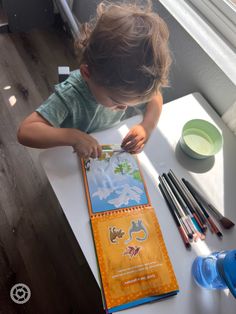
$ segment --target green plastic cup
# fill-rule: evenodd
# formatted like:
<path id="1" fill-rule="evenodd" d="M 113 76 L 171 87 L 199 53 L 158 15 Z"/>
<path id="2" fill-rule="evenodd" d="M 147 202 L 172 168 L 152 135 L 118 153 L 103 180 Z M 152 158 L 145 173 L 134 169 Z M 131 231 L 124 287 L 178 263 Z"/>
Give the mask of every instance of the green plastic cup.
<path id="1" fill-rule="evenodd" d="M 182 133 L 180 140 L 180 145 L 184 152 L 193 158 L 199 159 L 203 159 L 215 155 L 222 148 L 223 142 L 223 138 L 220 132 L 214 125 L 209 122 L 205 120 L 199 119 L 194 119 L 189 121 L 183 126 Z"/>

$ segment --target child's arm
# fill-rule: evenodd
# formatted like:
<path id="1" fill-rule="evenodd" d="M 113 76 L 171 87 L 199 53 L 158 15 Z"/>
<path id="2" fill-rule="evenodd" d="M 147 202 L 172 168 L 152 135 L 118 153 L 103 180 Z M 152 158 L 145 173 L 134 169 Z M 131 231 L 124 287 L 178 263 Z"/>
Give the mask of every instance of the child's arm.
<path id="1" fill-rule="evenodd" d="M 58 146 L 72 146 L 79 156 L 85 158 L 91 157 L 94 158 L 101 156 L 101 147 L 97 141 L 91 136 L 77 129 L 67 128 L 55 128 L 46 120 L 36 112 L 34 112 L 23 121 L 19 128 L 17 136 L 20 143 L 26 146 L 37 148 L 48 148 Z"/>
<path id="2" fill-rule="evenodd" d="M 162 96 L 160 92 L 157 92 L 159 93 L 155 96 L 148 102 L 145 114 L 143 120 L 140 124 L 136 125 L 130 129 L 130 130 L 123 140 L 122 144 L 121 146 L 127 151 L 131 153 L 137 153 L 141 152 L 145 144 L 148 140 L 153 130 L 156 126 L 160 116 L 162 108 L 163 100 Z"/>

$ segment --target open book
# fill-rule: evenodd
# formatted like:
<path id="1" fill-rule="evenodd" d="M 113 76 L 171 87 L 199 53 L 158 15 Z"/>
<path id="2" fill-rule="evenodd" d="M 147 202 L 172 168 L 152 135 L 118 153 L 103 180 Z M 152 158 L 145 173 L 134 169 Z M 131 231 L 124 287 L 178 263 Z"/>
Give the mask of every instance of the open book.
<path id="1" fill-rule="evenodd" d="M 178 284 L 168 255 L 155 212 L 150 203 L 148 194 L 136 156 L 123 152 L 115 152 L 115 145 L 106 145 L 101 158 L 97 159 L 82 160 L 82 167 L 95 247 L 102 283 L 102 288 L 106 310 L 110 313 L 170 296 L 178 293 Z"/>

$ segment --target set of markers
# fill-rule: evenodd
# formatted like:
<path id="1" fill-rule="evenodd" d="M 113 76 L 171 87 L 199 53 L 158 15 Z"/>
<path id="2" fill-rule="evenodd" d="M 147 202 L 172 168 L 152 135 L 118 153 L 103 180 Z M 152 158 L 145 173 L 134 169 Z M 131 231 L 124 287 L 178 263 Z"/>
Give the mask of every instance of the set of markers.
<path id="1" fill-rule="evenodd" d="M 223 235 L 219 229 L 215 221 L 216 219 L 221 224 L 223 228 L 228 229 L 234 226 L 234 223 L 230 220 L 222 215 L 208 200 L 202 196 L 192 184 L 183 178 L 179 180 L 171 169 L 168 173 L 163 173 L 159 178 L 159 187 L 163 195 L 179 231 L 186 248 L 191 248 L 191 241 L 196 241 L 199 239 L 204 240 L 207 229 L 208 229 L 222 239 Z"/>

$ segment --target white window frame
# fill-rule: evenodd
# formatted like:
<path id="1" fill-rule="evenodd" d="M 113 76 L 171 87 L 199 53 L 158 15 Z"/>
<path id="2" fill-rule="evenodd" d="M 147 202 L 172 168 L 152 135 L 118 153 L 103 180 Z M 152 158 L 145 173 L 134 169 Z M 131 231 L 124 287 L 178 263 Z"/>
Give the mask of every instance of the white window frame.
<path id="1" fill-rule="evenodd" d="M 231 44 L 225 38 L 220 31 L 216 29 L 208 19 L 193 5 L 192 1 L 197 2 L 208 1 L 214 1 L 212 0 L 155 0 L 160 2 L 178 22 L 192 37 L 217 65 L 236 86 L 236 71 L 235 67 L 236 61 L 236 48 Z M 213 0 L 222 2 L 226 0 L 224 0 Z"/>
<path id="2" fill-rule="evenodd" d="M 218 32 L 220 34 L 236 49 L 236 5 L 232 4 L 232 2 L 228 0 L 186 0 L 186 2 L 190 2 L 200 13 L 205 19 L 211 23 Z"/>

